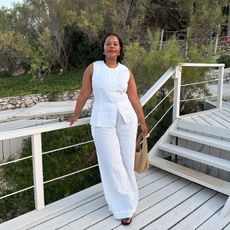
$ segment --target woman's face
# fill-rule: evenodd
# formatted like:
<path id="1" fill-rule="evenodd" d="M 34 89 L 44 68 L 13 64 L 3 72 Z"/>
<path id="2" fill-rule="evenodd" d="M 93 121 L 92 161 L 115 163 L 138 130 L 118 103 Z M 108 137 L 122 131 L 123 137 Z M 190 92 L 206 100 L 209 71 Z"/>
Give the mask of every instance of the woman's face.
<path id="1" fill-rule="evenodd" d="M 117 57 L 120 55 L 120 51 L 121 49 L 119 41 L 117 37 L 113 35 L 111 35 L 107 37 L 104 44 L 104 50 L 103 54 L 107 57 L 106 58 L 112 59 L 116 59 L 117 61 Z"/>

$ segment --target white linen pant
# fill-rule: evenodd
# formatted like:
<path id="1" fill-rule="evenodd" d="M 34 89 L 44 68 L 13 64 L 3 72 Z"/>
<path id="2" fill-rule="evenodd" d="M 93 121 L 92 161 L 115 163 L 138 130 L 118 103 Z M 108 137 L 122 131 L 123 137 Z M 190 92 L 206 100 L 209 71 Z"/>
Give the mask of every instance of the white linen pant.
<path id="1" fill-rule="evenodd" d="M 117 119 L 117 123 L 115 127 L 103 127 L 91 126 L 91 130 L 93 138 L 95 143 L 100 173 L 104 191 L 106 201 L 107 201 L 110 210 L 113 214 L 115 219 L 120 219 L 130 217 L 134 214 L 137 207 L 138 201 L 138 189 L 135 176 L 134 169 L 135 148 L 136 144 L 137 125 L 137 121 L 133 123 L 129 124 L 125 124 L 120 114 L 118 112 Z"/>

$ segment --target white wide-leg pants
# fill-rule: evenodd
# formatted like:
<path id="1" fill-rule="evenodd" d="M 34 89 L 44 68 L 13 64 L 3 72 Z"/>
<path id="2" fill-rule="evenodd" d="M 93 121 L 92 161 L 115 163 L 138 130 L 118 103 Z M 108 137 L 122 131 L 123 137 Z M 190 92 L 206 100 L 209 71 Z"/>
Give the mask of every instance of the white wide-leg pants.
<path id="1" fill-rule="evenodd" d="M 115 219 L 120 219 L 130 217 L 134 214 L 137 207 L 138 201 L 138 189 L 135 176 L 134 169 L 135 147 L 136 143 L 137 127 L 137 122 L 129 124 L 125 124 L 120 114 L 118 112 L 117 119 L 117 123 L 115 127 L 103 127 L 91 126 L 92 135 L 95 143 L 101 178 L 103 186 L 106 201 L 107 201 L 110 210 L 113 214 Z"/>

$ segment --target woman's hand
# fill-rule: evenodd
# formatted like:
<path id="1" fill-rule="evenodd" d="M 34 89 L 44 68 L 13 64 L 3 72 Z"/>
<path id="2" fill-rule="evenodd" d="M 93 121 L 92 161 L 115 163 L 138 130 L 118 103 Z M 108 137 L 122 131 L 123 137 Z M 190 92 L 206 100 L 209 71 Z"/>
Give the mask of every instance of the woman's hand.
<path id="1" fill-rule="evenodd" d="M 143 136 L 148 137 L 148 128 L 146 124 L 141 124 L 141 128 Z"/>
<path id="2" fill-rule="evenodd" d="M 69 123 L 70 121 L 70 126 L 72 126 L 74 122 L 76 122 L 78 118 L 78 117 L 73 115 L 73 116 L 68 119 Z"/>

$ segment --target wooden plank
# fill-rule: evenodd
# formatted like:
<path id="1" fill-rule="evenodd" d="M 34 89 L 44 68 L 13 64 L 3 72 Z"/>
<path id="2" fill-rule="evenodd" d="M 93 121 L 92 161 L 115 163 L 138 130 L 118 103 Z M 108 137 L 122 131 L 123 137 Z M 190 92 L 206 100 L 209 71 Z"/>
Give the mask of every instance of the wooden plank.
<path id="1" fill-rule="evenodd" d="M 187 216 L 181 221 L 172 228 L 171 227 L 172 230 L 191 229 L 195 229 L 205 222 L 207 220 L 222 208 L 226 200 L 226 196 L 222 194 L 218 193 L 213 197 L 197 209 L 192 211 L 194 212 Z"/>
<path id="2" fill-rule="evenodd" d="M 223 229 L 224 230 L 230 230 L 230 223 Z"/>
<path id="3" fill-rule="evenodd" d="M 20 229 L 27 229 L 31 226 L 35 225 L 40 222 L 45 221 L 53 217 L 54 216 L 59 215 L 64 211 L 71 209 L 77 205 L 81 205 L 89 201 L 88 199 L 96 199 L 92 196 L 102 196 L 102 183 L 95 185 L 79 192 L 70 196 L 50 204 L 45 207 L 45 209 L 39 211 L 35 211 L 35 210 L 20 216 L 9 221 L 5 222 L 0 225 L 1 230 L 7 230 L 12 229 L 16 226 Z"/>
<path id="4" fill-rule="evenodd" d="M 198 123 L 196 119 L 196 117 L 192 117 L 188 120 L 193 123 Z"/>
<path id="5" fill-rule="evenodd" d="M 196 116 L 192 118 L 196 120 L 196 123 L 206 125 L 211 125 L 212 126 L 208 121 L 204 119 L 200 116 Z"/>
<path id="6" fill-rule="evenodd" d="M 150 160 L 150 164 L 170 172 L 177 175 L 185 178 L 199 184 L 225 194 L 228 195 L 230 194 L 230 182 L 225 181 L 205 174 L 185 167 L 163 159 L 158 157 L 152 157 Z"/>
<path id="7" fill-rule="evenodd" d="M 200 117 L 207 121 L 211 126 L 223 128 L 228 128 L 226 126 L 220 123 L 211 117 L 211 114 L 206 115 L 205 113 L 205 115 L 201 115 Z"/>
<path id="8" fill-rule="evenodd" d="M 210 155 L 221 158 L 220 151 L 220 149 L 214 147 L 210 147 Z M 212 167 L 212 169 L 210 171 L 209 175 L 219 178 L 220 169 L 218 169 L 214 167 Z"/>
<path id="9" fill-rule="evenodd" d="M 72 228 L 67 225 L 68 226 L 65 226 L 58 229 L 62 230 L 74 230 Z"/>
<path id="10" fill-rule="evenodd" d="M 154 181 L 159 179 L 167 175 L 168 173 L 168 172 L 160 170 L 155 172 L 153 173 L 155 174 L 151 174 L 149 175 L 144 177 L 137 181 L 138 187 L 140 188 L 144 187 L 150 183 L 153 183 Z"/>
<path id="11" fill-rule="evenodd" d="M 199 162 L 209 165 L 226 170 L 226 171 L 230 171 L 230 162 L 227 160 L 220 158 L 215 157 L 204 153 L 198 152 L 177 146 L 171 144 L 166 143 L 159 145 L 159 147 L 162 150 L 173 153 L 174 154 L 179 155 L 186 158 Z"/>
<path id="12" fill-rule="evenodd" d="M 30 227 L 35 226 L 42 222 L 45 222 L 60 215 L 86 203 L 99 197 L 103 196 L 102 184 L 100 183 L 75 194 L 48 205 L 42 210 L 38 212 L 37 211 L 33 211 L 26 214 L 13 219 L 0 225 L 2 230 L 3 229 L 13 229 L 12 226 L 19 226 L 23 227 L 20 229 L 26 229 Z M 154 172 L 159 171 L 159 169 L 154 167 L 151 167 L 150 169 L 145 172 L 141 174 L 138 174 L 138 180 L 154 173 Z"/>
<path id="13" fill-rule="evenodd" d="M 149 175 L 154 173 L 155 172 L 161 170 L 158 168 L 150 166 L 150 168 L 144 172 L 140 174 L 135 172 L 136 179 L 137 181 L 142 178 Z"/>
<path id="14" fill-rule="evenodd" d="M 198 124 L 194 124 L 190 122 L 187 122 L 183 120 L 178 120 L 178 127 L 184 129 L 188 129 L 190 131 L 197 132 L 197 133 L 209 135 L 214 137 L 225 138 L 230 136 L 230 131 L 227 129 L 222 128 L 218 127 L 213 127 L 206 125 Z"/>
<path id="15" fill-rule="evenodd" d="M 36 230 L 52 229 L 56 229 L 64 226 L 67 225 L 73 229 L 83 229 L 92 223 L 96 222 L 100 220 L 101 216 L 110 216 L 111 214 L 106 203 L 104 196 L 96 200 L 78 208 L 69 211 L 69 212 L 65 213 L 59 217 L 51 220 L 36 227 Z M 93 214 L 96 213 L 96 215 Z"/>
<path id="16" fill-rule="evenodd" d="M 170 196 L 149 207 L 143 212 L 137 215 L 133 220 L 132 226 L 132 230 L 138 230 L 143 228 L 150 224 L 153 221 L 159 218 L 172 209 L 179 205 L 179 204 L 189 198 L 202 189 L 202 187 L 198 185 L 194 184 L 189 184 L 189 185 L 179 190 Z M 125 226 L 119 226 L 119 227 L 115 229 L 126 229 Z"/>
<path id="17" fill-rule="evenodd" d="M 180 130 L 173 130 L 169 132 L 169 134 L 175 136 L 185 139 L 195 142 L 197 142 L 206 145 L 211 146 L 217 148 L 223 149 L 228 151 L 229 149 L 230 151 L 230 142 L 226 141 L 211 137 L 204 136 L 197 134 L 189 132 L 185 132 Z"/>
<path id="18" fill-rule="evenodd" d="M 210 218 L 199 227 L 198 226 L 197 230 L 214 230 L 221 229 L 228 225 L 230 222 L 230 215 L 228 215 L 224 218 L 220 216 L 220 212 L 221 210 L 219 211 Z"/>
<path id="19" fill-rule="evenodd" d="M 179 179 L 174 182 L 169 184 L 170 185 L 165 186 L 164 185 L 162 189 L 158 188 L 159 189 L 155 188 L 152 192 L 152 194 L 147 196 L 143 199 L 139 201 L 139 203 L 134 220 L 140 214 L 141 214 L 150 207 L 158 203 L 162 200 L 166 199 L 179 190 L 184 188 L 184 187 L 188 185 L 188 181 L 183 179 Z M 101 221 L 98 221 L 99 212 L 94 212 L 96 213 L 91 213 L 88 217 L 87 215 L 87 220 L 81 220 L 81 222 L 72 223 L 70 226 L 74 229 L 78 226 L 85 226 L 82 229 L 90 227 L 89 229 L 99 229 L 97 230 L 106 229 L 112 229 L 116 227 L 121 227 L 120 225 L 120 221 L 114 219 L 113 216 L 108 216 L 106 219 L 105 215 L 101 215 Z M 133 228 L 135 224 L 132 224 L 132 228 Z"/>
<path id="20" fill-rule="evenodd" d="M 216 115 L 217 114 L 213 113 L 208 116 L 223 126 L 228 129 L 230 129 L 230 123 L 221 117 Z"/>
<path id="21" fill-rule="evenodd" d="M 224 112 L 229 115 L 230 115 L 230 109 L 225 107 L 225 108 L 222 109 L 223 111 Z"/>
<path id="22" fill-rule="evenodd" d="M 100 221 L 105 219 L 110 218 L 110 220 L 114 218 L 108 210 L 108 208 L 107 206 L 102 209 L 94 210 L 96 211 L 89 213 L 84 219 L 79 219 L 75 222 L 69 225 L 73 228 L 73 229 L 80 225 L 88 228 L 88 227 L 93 226 L 95 227 L 95 224 Z M 164 177 L 159 180 L 158 180 L 147 186 L 148 188 L 150 185 L 151 189 L 151 191 L 149 194 L 149 189 L 144 188 L 139 190 L 139 198 L 142 199 L 151 195 L 155 192 L 159 190 L 163 187 L 166 186 L 174 181 L 175 181 L 176 178 L 174 177 Z M 116 226 L 120 224 L 120 221 L 115 220 L 110 223 L 115 225 Z"/>
<path id="23" fill-rule="evenodd" d="M 220 170 L 220 175 L 219 173 L 220 178 L 226 180 L 226 181 L 230 181 L 230 172 L 224 171 L 225 170 Z M 230 151 L 222 150 L 221 151 L 221 158 L 229 160 L 230 163 Z"/>
<path id="24" fill-rule="evenodd" d="M 139 200 L 141 200 L 150 195 L 156 191 L 163 188 L 163 187 L 168 185 L 174 182 L 179 179 L 179 177 L 175 175 L 171 174 L 166 174 L 166 176 L 154 181 L 154 182 L 149 184 L 146 186 L 139 189 Z"/>
<path id="25" fill-rule="evenodd" d="M 55 216 L 51 219 L 46 221 L 46 222 L 36 226 L 36 229 L 50 229 L 57 228 L 61 226 L 67 225 L 72 222 L 78 220 L 83 219 L 81 218 L 85 219 L 87 215 L 90 215 L 90 213 L 98 210 L 100 214 L 99 216 L 103 214 L 101 213 L 106 213 L 106 215 L 110 215 L 112 214 L 108 211 L 108 207 L 104 198 L 103 194 L 100 195 L 102 196 L 95 198 L 97 199 L 89 200 L 88 202 L 81 205 L 76 205 L 67 211 L 68 210 L 63 211 L 62 215 L 61 216 L 59 215 Z M 144 187 L 148 183 L 145 183 L 146 179 L 147 178 L 150 184 L 152 181 L 153 185 L 155 180 L 157 181 L 162 177 L 164 178 L 167 173 L 168 175 L 168 173 L 161 170 L 158 170 L 153 173 L 143 177 L 138 181 L 143 180 L 144 180 L 144 182 L 139 184 Z"/>
<path id="26" fill-rule="evenodd" d="M 192 141 L 186 139 L 186 148 L 183 149 L 187 149 L 190 150 L 188 149 L 192 150 L 193 149 L 193 145 L 194 145 Z M 194 162 L 190 160 L 186 157 L 184 158 L 188 159 L 186 161 L 186 166 L 190 168 L 194 168 Z M 183 156 L 179 154 L 179 156 L 183 157 L 185 156 Z"/>
<path id="27" fill-rule="evenodd" d="M 202 144 L 198 143 L 194 143 L 194 147 L 193 150 L 199 152 L 202 150 L 203 146 Z M 202 164 L 201 163 L 197 163 L 196 167 L 194 168 L 198 171 L 201 171 L 202 169 Z"/>
<path id="28" fill-rule="evenodd" d="M 187 140 L 180 138 L 178 138 L 178 146 L 185 147 L 186 147 L 187 141 Z M 177 156 L 178 163 L 179 163 L 185 166 L 187 161 L 187 159 L 179 156 Z"/>
<path id="29" fill-rule="evenodd" d="M 222 110 L 219 108 L 216 108 L 212 109 L 203 111 L 197 112 L 192 113 L 180 116 L 180 118 L 178 119 L 187 120 L 189 118 L 193 117 L 193 118 L 201 115 L 208 114 L 214 112 Z"/>
<path id="30" fill-rule="evenodd" d="M 230 126 L 230 114 L 228 115 L 223 112 L 223 111 L 220 111 L 212 113 L 219 117 L 223 119 L 229 123 Z"/>
<path id="31" fill-rule="evenodd" d="M 158 229 L 169 229 L 173 226 L 179 222 L 184 218 L 190 214 L 206 202 L 216 194 L 216 192 L 212 190 L 205 188 L 200 191 L 171 210 L 160 218 L 150 224 L 147 227 L 143 228 L 147 230 Z"/>

